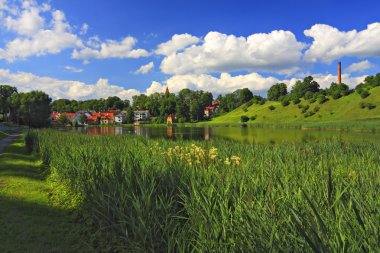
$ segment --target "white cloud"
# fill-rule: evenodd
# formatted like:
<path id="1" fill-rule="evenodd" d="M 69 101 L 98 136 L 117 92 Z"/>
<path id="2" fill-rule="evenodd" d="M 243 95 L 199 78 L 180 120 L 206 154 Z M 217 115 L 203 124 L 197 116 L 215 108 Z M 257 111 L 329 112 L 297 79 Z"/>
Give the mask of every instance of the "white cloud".
<path id="1" fill-rule="evenodd" d="M 220 77 L 216 77 L 209 75 L 205 74 L 193 75 L 179 75 L 173 76 L 167 80 L 162 84 L 156 82 L 152 82 L 151 86 L 145 91 L 149 94 L 156 92 L 164 92 L 166 86 L 168 86 L 171 92 L 178 92 L 184 88 L 188 88 L 194 90 L 202 90 L 211 92 L 214 94 L 221 94 L 233 92 L 237 89 L 242 88 L 248 88 L 254 92 L 258 92 L 266 90 L 272 85 L 280 81 L 276 78 L 272 77 L 264 77 L 259 74 L 255 73 L 244 75 L 231 76 L 230 74 L 226 73 L 222 73 Z"/>
<path id="2" fill-rule="evenodd" d="M 66 21 L 64 13 L 58 10 L 50 11 L 50 6 L 46 5 L 38 6 L 35 1 L 24 1 L 22 4 L 22 8 L 15 17 L 7 16 L 5 26 L 19 36 L 8 42 L 3 49 L 0 49 L 0 59 L 4 59 L 11 62 L 19 59 L 23 59 L 32 56 L 39 56 L 49 54 L 55 54 L 59 53 L 65 49 L 79 47 L 83 46 L 81 39 L 76 34 L 72 33 L 70 24 Z M 44 11 L 48 11 L 51 16 L 50 22 L 47 22 L 40 14 Z"/>
<path id="3" fill-rule="evenodd" d="M 83 35 L 87 34 L 89 27 L 89 25 L 85 23 L 84 23 L 81 28 L 80 33 L 82 35 Z"/>
<path id="4" fill-rule="evenodd" d="M 98 37 L 94 37 L 87 43 L 87 47 L 79 50 L 75 49 L 72 54 L 72 58 L 77 59 L 87 60 L 92 59 L 123 58 L 135 58 L 146 57 L 150 55 L 146 50 L 142 49 L 134 49 L 134 47 L 137 42 L 136 38 L 129 36 L 121 40 L 122 41 L 108 40 L 105 42 L 100 43 L 100 40 L 96 41 L 101 44 L 94 44 L 95 41 L 93 39 Z"/>
<path id="5" fill-rule="evenodd" d="M 307 61 L 316 62 L 320 61 L 329 63 L 334 60 L 344 56 L 367 57 L 380 57 L 380 23 L 372 23 L 367 26 L 367 29 L 360 31 L 353 30 L 345 32 L 331 26 L 322 24 L 316 24 L 309 29 L 304 31 L 305 35 L 313 38 L 313 41 L 309 49 L 305 53 L 303 58 Z"/>
<path id="6" fill-rule="evenodd" d="M 249 73 L 251 74 L 232 76 L 227 73 L 222 73 L 218 78 L 207 74 L 193 75 L 179 75 L 173 76 L 161 84 L 161 83 L 154 81 L 146 91 L 147 95 L 156 92 L 162 93 L 168 86 L 170 91 L 176 93 L 183 89 L 188 88 L 194 90 L 202 90 L 212 92 L 214 95 L 230 93 L 237 89 L 248 88 L 255 93 L 262 93 L 266 91 L 274 84 L 280 82 L 287 83 L 289 92 L 298 79 L 296 78 L 286 79 L 280 80 L 274 77 L 265 77 L 257 73 Z M 328 75 L 320 74 L 312 74 L 315 80 L 319 83 L 321 88 L 325 88 L 329 87 L 331 83 L 337 81 L 337 76 L 329 74 Z M 348 74 L 344 74 L 342 77 L 343 81 L 352 88 L 363 81 L 366 76 L 353 77 Z"/>
<path id="7" fill-rule="evenodd" d="M 148 64 L 141 66 L 136 72 L 135 70 L 135 74 L 146 74 L 150 72 L 154 67 L 154 63 L 153 62 L 149 62 Z"/>
<path id="8" fill-rule="evenodd" d="M 359 72 L 370 69 L 373 67 L 372 63 L 371 63 L 367 60 L 366 60 L 352 64 L 344 70 L 348 73 Z"/>
<path id="9" fill-rule="evenodd" d="M 75 73 L 80 73 L 84 71 L 85 70 L 77 68 L 70 66 L 65 66 L 64 68 L 69 71 Z"/>
<path id="10" fill-rule="evenodd" d="M 155 52 L 156 54 L 168 56 L 177 52 L 178 51 L 183 49 L 191 45 L 198 43 L 200 39 L 196 37 L 186 33 L 184 34 L 176 34 L 172 36 L 171 40 L 168 41 L 164 43 L 159 44 Z"/>
<path id="11" fill-rule="evenodd" d="M 276 72 L 293 68 L 298 65 L 301 59 L 302 49 L 306 46 L 297 40 L 292 32 L 279 30 L 281 31 L 273 31 L 268 34 L 261 33 L 252 35 L 248 37 L 237 37 L 233 35 L 228 35 L 216 32 L 210 32 L 205 36 L 204 41 L 201 45 L 194 45 L 181 52 L 167 56 L 161 63 L 161 69 L 164 73 L 171 74 L 189 74 L 218 73 L 236 71 L 259 71 Z"/>
<path id="12" fill-rule="evenodd" d="M 8 70 L 0 69 L 0 83 L 6 83 L 15 86 L 21 92 L 27 92 L 33 90 L 40 90 L 45 92 L 55 99 L 61 98 L 65 98 L 78 100 L 82 100 L 94 98 L 106 98 L 110 96 L 118 96 L 123 99 L 132 99 L 132 96 L 140 94 L 140 92 L 134 89 L 126 89 L 120 86 L 110 84 L 107 79 L 100 79 L 94 84 L 88 84 L 77 81 L 61 80 L 53 78 L 37 76 L 31 73 L 21 72 L 13 73 Z"/>

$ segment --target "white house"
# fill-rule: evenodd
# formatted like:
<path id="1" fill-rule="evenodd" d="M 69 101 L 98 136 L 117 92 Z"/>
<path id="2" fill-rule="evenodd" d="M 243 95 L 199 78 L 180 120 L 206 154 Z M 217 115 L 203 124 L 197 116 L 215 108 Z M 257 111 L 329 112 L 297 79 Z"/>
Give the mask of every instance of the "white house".
<path id="1" fill-rule="evenodd" d="M 137 122 L 145 121 L 149 119 L 150 115 L 149 111 L 147 110 L 143 110 L 141 111 L 134 111 L 134 121 Z"/>
<path id="2" fill-rule="evenodd" d="M 114 117 L 114 124 L 122 124 L 126 123 L 126 115 L 122 113 L 118 113 L 120 114 L 116 114 Z"/>

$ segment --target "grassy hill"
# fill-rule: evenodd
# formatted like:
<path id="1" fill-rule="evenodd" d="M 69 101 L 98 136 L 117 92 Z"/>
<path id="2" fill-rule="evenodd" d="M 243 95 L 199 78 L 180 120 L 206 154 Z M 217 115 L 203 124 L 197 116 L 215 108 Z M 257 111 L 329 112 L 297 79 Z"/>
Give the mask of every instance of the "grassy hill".
<path id="1" fill-rule="evenodd" d="M 301 103 L 296 105 L 292 103 L 285 107 L 280 102 L 268 101 L 263 105 L 252 105 L 247 108 L 243 105 L 231 112 L 214 118 L 208 124 L 224 124 L 228 125 L 241 123 L 241 116 L 245 115 L 249 117 L 256 116 L 256 120 L 250 120 L 245 124 L 250 125 L 262 125 L 295 126 L 309 128 L 341 128 L 364 129 L 380 129 L 380 87 L 376 87 L 371 90 L 371 95 L 363 100 L 356 92 L 336 100 L 330 97 L 328 101 L 322 104 L 317 102 L 311 103 L 305 100 L 301 100 Z M 376 106 L 374 109 L 360 108 L 360 103 L 370 103 Z M 299 108 L 300 104 L 304 108 L 309 106 L 309 109 L 304 113 L 302 112 L 303 108 Z M 315 111 L 315 114 L 305 118 L 306 113 Z M 268 109 L 272 106 L 276 108 L 273 110 Z"/>

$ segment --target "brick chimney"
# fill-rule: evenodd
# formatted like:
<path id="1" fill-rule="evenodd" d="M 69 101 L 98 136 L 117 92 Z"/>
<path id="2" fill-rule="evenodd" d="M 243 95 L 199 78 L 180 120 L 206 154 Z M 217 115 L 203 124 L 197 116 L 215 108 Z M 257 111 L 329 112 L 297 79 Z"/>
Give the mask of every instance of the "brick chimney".
<path id="1" fill-rule="evenodd" d="M 339 62 L 338 65 L 338 84 L 340 85 L 342 83 L 341 74 L 341 62 Z"/>

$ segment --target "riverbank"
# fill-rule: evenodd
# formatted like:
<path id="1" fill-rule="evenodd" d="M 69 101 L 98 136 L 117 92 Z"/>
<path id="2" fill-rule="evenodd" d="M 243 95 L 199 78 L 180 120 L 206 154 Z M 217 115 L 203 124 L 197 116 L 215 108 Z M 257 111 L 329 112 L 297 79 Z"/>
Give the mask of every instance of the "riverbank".
<path id="1" fill-rule="evenodd" d="M 93 252 L 87 243 L 83 224 L 78 223 L 77 217 L 73 214 L 72 210 L 61 205 L 53 205 L 51 201 L 51 197 L 53 190 L 51 186 L 46 180 L 46 169 L 43 165 L 40 159 L 27 151 L 23 138 L 20 134 L 0 155 L 0 252 Z"/>

